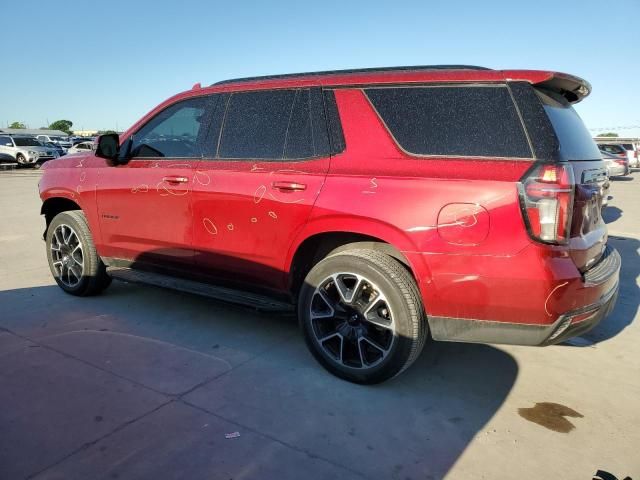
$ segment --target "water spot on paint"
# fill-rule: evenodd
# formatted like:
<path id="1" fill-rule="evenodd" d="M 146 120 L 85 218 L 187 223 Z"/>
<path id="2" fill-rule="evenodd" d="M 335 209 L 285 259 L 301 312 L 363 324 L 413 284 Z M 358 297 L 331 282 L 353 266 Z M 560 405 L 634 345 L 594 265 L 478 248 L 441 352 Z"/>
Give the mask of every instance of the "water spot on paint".
<path id="1" fill-rule="evenodd" d="M 209 175 L 205 172 L 196 170 L 193 179 L 194 183 L 197 183 L 204 186 L 208 185 L 211 183 L 211 179 Z"/>
<path id="2" fill-rule="evenodd" d="M 257 204 L 262 200 L 264 196 L 266 191 L 266 186 L 264 185 L 260 185 L 256 190 L 254 194 L 254 203 Z"/>
<path id="3" fill-rule="evenodd" d="M 215 236 L 218 232 L 217 228 L 213 221 L 208 218 L 204 217 L 206 218 L 203 218 L 203 225 L 205 229 L 209 233 Z"/>
<path id="4" fill-rule="evenodd" d="M 140 185 L 132 188 L 131 192 L 135 194 L 136 193 L 144 193 L 148 192 L 148 185 L 144 184 L 142 184 Z"/>

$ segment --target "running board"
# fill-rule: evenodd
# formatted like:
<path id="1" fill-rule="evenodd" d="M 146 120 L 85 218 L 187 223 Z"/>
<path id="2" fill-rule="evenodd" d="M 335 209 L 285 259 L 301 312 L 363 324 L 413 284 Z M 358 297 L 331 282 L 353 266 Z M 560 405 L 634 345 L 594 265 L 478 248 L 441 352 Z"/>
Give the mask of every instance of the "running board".
<path id="1" fill-rule="evenodd" d="M 160 274 L 120 267 L 107 267 L 107 273 L 113 278 L 127 282 L 156 286 L 207 297 L 228 303 L 249 307 L 259 311 L 268 312 L 282 312 L 293 313 L 294 309 L 292 304 L 275 300 L 266 296 L 212 285 L 205 283 Z"/>

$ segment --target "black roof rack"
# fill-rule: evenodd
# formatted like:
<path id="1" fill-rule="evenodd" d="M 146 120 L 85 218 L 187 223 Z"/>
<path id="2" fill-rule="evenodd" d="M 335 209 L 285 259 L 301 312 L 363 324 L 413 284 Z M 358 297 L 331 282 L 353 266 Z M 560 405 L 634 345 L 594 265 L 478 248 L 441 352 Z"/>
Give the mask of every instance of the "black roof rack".
<path id="1" fill-rule="evenodd" d="M 319 76 L 334 74 L 372 73 L 412 71 L 445 70 L 492 70 L 485 67 L 466 65 L 423 65 L 419 66 L 408 66 L 367 68 L 321 71 L 294 73 L 274 75 L 248 77 L 225 80 L 217 82 L 211 85 L 220 85 L 232 83 L 238 83 L 262 80 L 283 79 L 296 77 Z"/>

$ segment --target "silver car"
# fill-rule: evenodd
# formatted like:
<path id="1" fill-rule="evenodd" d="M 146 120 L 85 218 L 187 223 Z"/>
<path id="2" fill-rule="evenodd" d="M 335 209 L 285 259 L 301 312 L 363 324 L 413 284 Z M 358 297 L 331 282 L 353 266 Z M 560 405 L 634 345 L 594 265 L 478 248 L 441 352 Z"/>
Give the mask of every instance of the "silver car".
<path id="1" fill-rule="evenodd" d="M 602 158 L 604 162 L 607 169 L 607 173 L 609 177 L 625 176 L 630 173 L 629 163 L 627 159 L 622 159 L 615 155 L 608 153 L 604 151 L 601 151 Z"/>
<path id="2" fill-rule="evenodd" d="M 8 155 L 16 161 L 20 166 L 38 166 L 45 161 L 59 157 L 58 153 L 54 149 L 43 146 L 35 137 L 23 135 L 0 135 L 0 154 Z"/>

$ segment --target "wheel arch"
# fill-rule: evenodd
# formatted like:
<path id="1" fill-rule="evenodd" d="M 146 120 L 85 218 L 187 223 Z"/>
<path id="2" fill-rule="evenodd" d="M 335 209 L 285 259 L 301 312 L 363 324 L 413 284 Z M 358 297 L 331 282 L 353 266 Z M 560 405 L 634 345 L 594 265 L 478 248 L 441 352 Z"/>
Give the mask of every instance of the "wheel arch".
<path id="1" fill-rule="evenodd" d="M 288 288 L 295 299 L 304 279 L 313 266 L 329 254 L 355 248 L 373 250 L 387 254 L 400 262 L 417 281 L 416 272 L 414 266 L 399 248 L 381 238 L 364 233 L 335 230 L 316 233 L 307 237 L 299 243 L 293 252 L 288 263 Z"/>
<path id="2" fill-rule="evenodd" d="M 82 210 L 82 208 L 74 201 L 68 198 L 62 197 L 52 197 L 45 200 L 42 205 L 40 213 L 45 216 L 46 226 L 43 234 L 43 238 L 46 238 L 47 231 L 50 224 L 54 217 L 60 213 L 73 210 Z"/>

